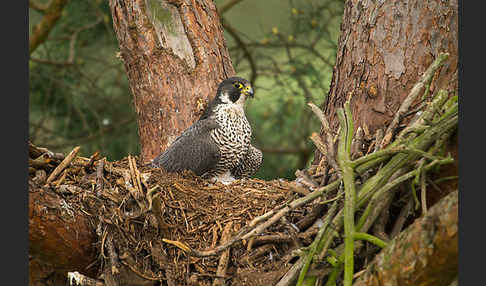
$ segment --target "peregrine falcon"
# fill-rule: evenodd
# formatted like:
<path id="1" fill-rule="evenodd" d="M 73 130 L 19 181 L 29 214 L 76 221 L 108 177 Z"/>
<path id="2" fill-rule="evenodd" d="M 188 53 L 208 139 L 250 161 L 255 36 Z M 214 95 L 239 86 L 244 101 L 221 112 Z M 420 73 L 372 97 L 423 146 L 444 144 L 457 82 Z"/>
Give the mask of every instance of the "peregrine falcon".
<path id="1" fill-rule="evenodd" d="M 262 152 L 250 144 L 252 132 L 251 127 L 244 113 L 244 104 L 247 97 L 253 97 L 253 89 L 248 81 L 239 77 L 230 77 L 219 84 L 215 98 L 208 104 L 199 120 L 187 129 L 161 154 L 152 161 L 151 165 L 155 167 L 161 167 L 168 172 L 180 172 L 184 170 L 192 170 L 196 175 L 226 184 L 230 183 L 236 179 L 246 178 L 256 173 L 262 163 L 263 157 Z"/>

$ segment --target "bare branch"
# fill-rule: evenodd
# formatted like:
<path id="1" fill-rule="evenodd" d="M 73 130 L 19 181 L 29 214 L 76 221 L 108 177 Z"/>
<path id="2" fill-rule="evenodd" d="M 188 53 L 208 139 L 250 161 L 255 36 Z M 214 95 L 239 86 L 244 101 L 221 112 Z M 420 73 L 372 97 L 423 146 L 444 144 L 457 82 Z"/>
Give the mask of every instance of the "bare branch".
<path id="1" fill-rule="evenodd" d="M 257 75 L 257 70 L 255 62 L 253 58 L 246 45 L 238 34 L 236 30 L 229 24 L 230 23 L 223 18 L 222 19 L 222 25 L 226 30 L 234 39 L 239 47 L 242 49 L 244 55 L 247 59 L 249 63 L 251 71 L 250 80 L 249 80 L 253 86 L 254 86 Z"/>
<path id="2" fill-rule="evenodd" d="M 29 48 L 29 54 L 31 54 L 35 51 L 37 47 L 45 41 L 48 35 L 55 25 L 60 17 L 63 9 L 66 4 L 67 4 L 68 0 L 51 0 L 45 8 L 44 10 L 45 14 L 39 23 L 37 23 L 33 29 L 32 35 L 30 35 Z M 33 2 L 31 0 L 28 5 L 31 6 Z M 38 8 L 40 7 L 38 6 L 33 5 Z"/>
<path id="3" fill-rule="evenodd" d="M 229 1 L 222 5 L 220 9 L 218 9 L 219 11 L 220 16 L 227 12 L 228 11 L 234 6 L 243 1 L 244 0 L 229 0 Z"/>

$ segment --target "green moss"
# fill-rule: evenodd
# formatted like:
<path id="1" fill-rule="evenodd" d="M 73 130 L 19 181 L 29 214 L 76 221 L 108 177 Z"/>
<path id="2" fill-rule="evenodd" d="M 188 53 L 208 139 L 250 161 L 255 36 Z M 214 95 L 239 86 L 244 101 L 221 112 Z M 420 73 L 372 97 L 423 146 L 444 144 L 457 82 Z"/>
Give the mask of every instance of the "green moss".
<path id="1" fill-rule="evenodd" d="M 175 31 L 174 26 L 172 21 L 172 17 L 170 9 L 167 8 L 162 6 L 161 2 L 158 0 L 149 0 L 149 7 L 151 14 L 152 21 L 157 21 L 163 25 L 167 30 L 170 34 L 175 34 Z"/>

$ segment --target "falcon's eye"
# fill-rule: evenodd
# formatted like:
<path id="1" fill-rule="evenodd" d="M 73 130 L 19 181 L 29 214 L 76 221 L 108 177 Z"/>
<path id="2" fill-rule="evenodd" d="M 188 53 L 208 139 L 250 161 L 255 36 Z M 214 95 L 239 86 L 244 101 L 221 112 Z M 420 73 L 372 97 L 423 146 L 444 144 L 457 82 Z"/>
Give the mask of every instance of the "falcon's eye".
<path id="1" fill-rule="evenodd" d="M 233 86 L 239 89 L 242 89 L 243 87 L 243 85 L 239 82 L 235 82 L 234 81 Z"/>

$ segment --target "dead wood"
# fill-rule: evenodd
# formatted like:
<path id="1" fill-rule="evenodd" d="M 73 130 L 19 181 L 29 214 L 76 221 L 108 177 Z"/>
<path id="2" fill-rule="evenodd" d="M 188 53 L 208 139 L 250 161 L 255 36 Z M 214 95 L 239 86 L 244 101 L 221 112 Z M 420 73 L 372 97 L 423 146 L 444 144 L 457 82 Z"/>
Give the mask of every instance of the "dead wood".
<path id="1" fill-rule="evenodd" d="M 235 277 L 235 267 L 242 269 L 249 266 L 245 261 L 235 258 L 245 256 L 247 240 L 243 241 L 242 237 L 261 223 L 266 223 L 266 235 L 283 234 L 288 238 L 274 241 L 258 240 L 254 247 L 273 245 L 277 246 L 251 258 L 252 267 L 265 266 L 268 256 L 279 257 L 293 244 L 293 238 L 287 234 L 287 225 L 304 221 L 315 205 L 311 203 L 294 211 L 286 210 L 287 224 L 275 218 L 273 223 L 267 223 L 271 216 L 261 216 L 272 210 L 271 214 L 277 214 L 287 202 L 295 199 L 294 184 L 281 180 L 267 182 L 255 179 L 246 180 L 227 186 L 219 184 L 213 185 L 189 173 L 180 174 L 165 174 L 159 169 L 143 167 L 137 158 L 130 156 L 118 162 L 96 161 L 96 168 L 85 168 L 91 162 L 90 158 L 68 156 L 64 159 L 72 164 L 61 164 L 60 160 L 53 161 L 43 178 L 62 167 L 62 182 L 59 176 L 46 185 L 36 183 L 35 179 L 43 182 L 40 170 L 30 176 L 30 255 L 66 273 L 76 271 L 102 281 L 107 285 L 123 285 L 130 275 L 138 277 L 140 281 L 128 283 L 132 285 L 140 285 L 141 281 L 166 281 L 168 285 L 186 285 L 191 279 L 200 285 L 211 285 L 216 278 Z M 184 246 L 209 256 L 195 257 L 184 251 Z M 213 235 L 221 238 L 217 244 L 213 244 Z M 221 235 L 226 225 L 227 235 Z M 310 235 L 299 234 L 303 239 Z M 247 227 L 252 221 L 255 226 Z"/>
<path id="2" fill-rule="evenodd" d="M 228 265 L 230 252 L 230 248 L 229 248 L 222 253 L 220 257 L 219 262 L 216 273 L 216 277 L 217 276 L 213 282 L 213 286 L 216 286 L 225 285 L 224 277 L 226 274 L 227 269 Z M 221 240 L 221 242 L 226 242 L 230 237 L 232 226 L 232 221 L 229 222 L 229 223 L 225 225 L 222 235 Z"/>
<path id="3" fill-rule="evenodd" d="M 97 239 L 87 215 L 83 213 L 81 209 L 75 208 L 56 193 L 47 188 L 42 187 L 29 180 L 29 253 L 34 256 L 55 266 L 57 270 L 72 271 L 76 270 L 89 275 L 93 275 L 93 270 L 87 269 L 88 265 L 95 261 L 97 252 L 95 245 Z"/>
<path id="4" fill-rule="evenodd" d="M 79 151 L 80 147 L 81 146 L 77 146 L 69 153 L 59 165 L 55 168 L 47 179 L 46 183 L 48 184 L 54 180 L 73 160 L 76 156 Z"/>
<path id="5" fill-rule="evenodd" d="M 68 276 L 68 285 L 71 286 L 102 286 L 106 285 L 102 281 L 88 277 L 76 271 L 74 272 L 69 272 L 67 276 Z"/>

